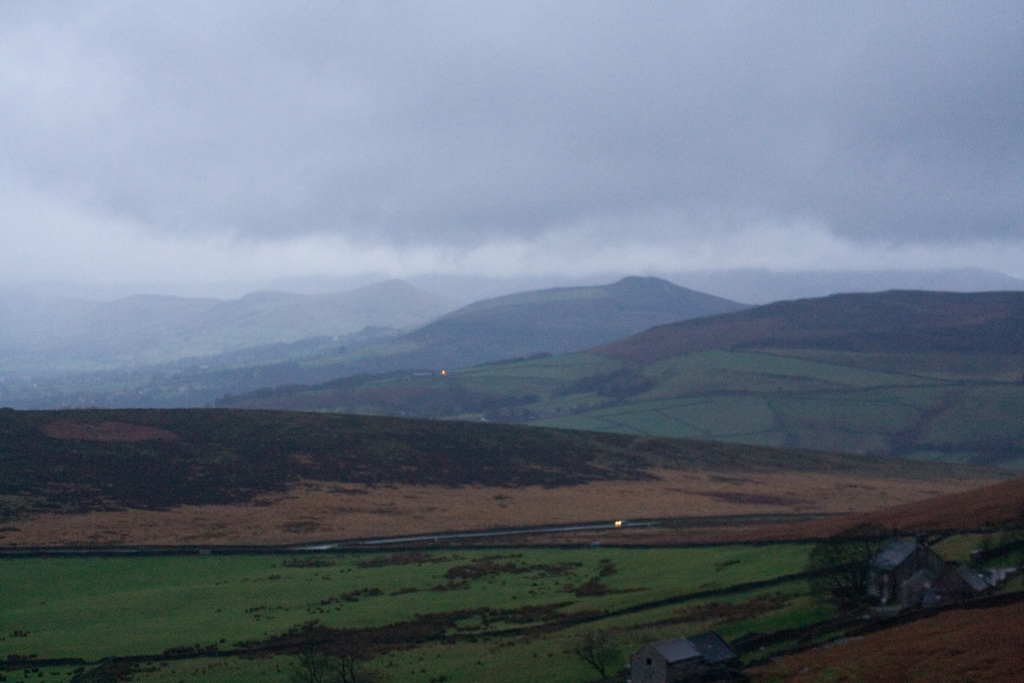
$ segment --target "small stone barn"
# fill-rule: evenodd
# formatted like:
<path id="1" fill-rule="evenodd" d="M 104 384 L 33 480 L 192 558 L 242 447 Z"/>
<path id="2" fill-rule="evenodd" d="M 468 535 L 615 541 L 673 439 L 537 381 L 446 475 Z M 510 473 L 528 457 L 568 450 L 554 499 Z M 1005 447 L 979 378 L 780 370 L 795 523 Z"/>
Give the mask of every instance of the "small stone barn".
<path id="1" fill-rule="evenodd" d="M 960 565 L 947 567 L 945 574 L 936 582 L 931 585 L 923 597 L 922 606 L 927 607 L 937 607 L 954 603 L 988 594 L 994 590 L 994 585 L 982 575 L 968 567 Z"/>
<path id="2" fill-rule="evenodd" d="M 867 591 L 868 595 L 876 598 L 884 605 L 894 604 L 903 607 L 912 607 L 921 605 L 923 595 L 945 574 L 946 566 L 944 560 L 924 544 L 912 538 L 895 538 L 885 544 L 871 560 L 869 570 Z"/>
<path id="3" fill-rule="evenodd" d="M 734 649 L 713 631 L 688 637 L 683 637 L 651 643 L 630 656 L 631 683 L 682 683 L 688 681 L 698 681 L 731 680 L 734 673 L 728 666 L 738 661 L 738 656 Z"/>

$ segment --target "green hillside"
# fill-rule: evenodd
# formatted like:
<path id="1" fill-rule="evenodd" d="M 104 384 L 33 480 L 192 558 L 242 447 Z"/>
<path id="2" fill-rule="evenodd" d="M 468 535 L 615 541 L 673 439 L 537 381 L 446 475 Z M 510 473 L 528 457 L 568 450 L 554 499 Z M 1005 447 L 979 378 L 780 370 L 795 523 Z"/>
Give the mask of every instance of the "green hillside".
<path id="1" fill-rule="evenodd" d="M 1024 468 L 1024 293 L 961 294 L 891 292 L 872 295 L 848 295 L 783 303 L 663 326 L 590 352 L 477 367 L 443 375 L 412 376 L 408 373 L 345 379 L 313 387 L 283 387 L 224 401 L 226 405 L 484 420 L 638 434 L 718 440 L 750 444 L 843 451 Z"/>
<path id="2" fill-rule="evenodd" d="M 533 424 L 642 434 L 647 433 L 789 447 L 815 448 L 916 458 L 992 464 L 1017 468 L 1024 467 L 1024 388 L 1020 381 L 1023 357 L 978 355 L 968 359 L 943 355 L 893 355 L 783 350 L 754 351 L 709 351 L 663 361 L 637 371 L 652 382 L 651 389 L 617 400 L 596 401 L 593 393 L 562 397 L 591 401 L 591 407 L 569 415 L 537 414 L 527 419 Z M 971 365 L 951 372 L 950 365 Z"/>

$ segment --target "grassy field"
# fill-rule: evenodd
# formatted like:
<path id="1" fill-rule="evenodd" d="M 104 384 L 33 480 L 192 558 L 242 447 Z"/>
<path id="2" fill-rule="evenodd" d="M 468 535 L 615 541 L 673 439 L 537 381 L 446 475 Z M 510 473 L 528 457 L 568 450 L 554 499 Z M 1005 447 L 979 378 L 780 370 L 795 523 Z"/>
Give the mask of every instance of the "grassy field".
<path id="1" fill-rule="evenodd" d="M 266 404 L 295 409 L 533 424 L 539 426 L 685 438 L 697 438 L 759 445 L 892 455 L 900 457 L 995 465 L 1024 470 L 1024 440 L 1024 355 L 1005 353 L 940 352 L 892 353 L 786 348 L 695 351 L 651 362 L 593 353 L 581 353 L 492 364 L 441 374 L 414 376 L 408 373 L 376 378 L 350 378 L 308 389 L 292 388 L 241 403 L 252 408 Z"/>
<path id="2" fill-rule="evenodd" d="M 374 681 L 516 682 L 531 680 L 584 683 L 598 678 L 572 651 L 585 633 L 601 631 L 618 652 L 615 668 L 625 663 L 629 653 L 649 642 L 712 629 L 734 644 L 751 634 L 770 634 L 819 623 L 835 614 L 832 608 L 810 596 L 808 582 L 797 576 L 806 566 L 810 543 L 786 543 L 663 548 L 614 547 L 447 549 L 307 554 L 25 558 L 0 560 L 0 673 L 8 680 L 103 681 L 124 673 L 146 683 L 169 683 L 198 679 L 222 683 L 290 680 L 302 648 L 322 636 L 354 645 L 360 669 Z M 934 546 L 945 559 L 960 561 L 975 547 L 996 547 L 1019 538 L 1019 530 L 956 535 Z M 996 567 L 1023 560 L 1019 546 L 993 559 Z M 821 643 L 842 634 L 823 628 L 801 644 Z M 773 650 L 750 649 L 744 660 L 759 660 Z M 769 647 L 782 648 L 798 642 L 787 636 Z M 1024 590 L 1018 577 L 1003 592 Z"/>
<path id="3" fill-rule="evenodd" d="M 520 408 L 527 423 L 543 426 L 730 441 L 749 444 L 883 454 L 922 459 L 993 464 L 1013 469 L 1024 468 L 1020 445 L 1024 444 L 1024 385 L 1021 380 L 1022 357 L 987 354 L 885 354 L 803 350 L 715 351 L 684 355 L 637 369 L 648 380 L 646 389 L 624 397 L 603 388 L 567 394 L 555 390 L 551 398 Z"/>
<path id="4" fill-rule="evenodd" d="M 302 556 L 218 556 L 12 559 L 0 562 L 0 592 L 5 598 L 0 617 L 0 658 L 80 658 L 88 670 L 104 657 L 240 649 L 247 643 L 254 648 L 309 622 L 336 629 L 363 629 L 366 634 L 415 621 L 432 624 L 427 637 L 379 644 L 363 666 L 387 680 L 505 681 L 524 680 L 514 661 L 529 662 L 539 680 L 588 681 L 596 676 L 571 654 L 572 642 L 585 630 L 598 628 L 609 632 L 624 655 L 651 639 L 671 637 L 713 626 L 729 639 L 750 631 L 768 631 L 822 617 L 826 610 L 808 601 L 805 581 L 793 580 L 757 590 L 728 588 L 801 572 L 806 561 L 807 545 L 781 545 L 629 550 L 613 548 L 467 550 Z M 204 667 L 206 681 L 283 680 L 294 660 L 285 650 L 257 657 L 199 657 L 146 665 L 134 680 L 165 681 L 184 679 Z M 69 680 L 77 667 L 43 666 L 48 680 Z M 709 597 L 706 592 L 724 589 L 727 594 Z"/>

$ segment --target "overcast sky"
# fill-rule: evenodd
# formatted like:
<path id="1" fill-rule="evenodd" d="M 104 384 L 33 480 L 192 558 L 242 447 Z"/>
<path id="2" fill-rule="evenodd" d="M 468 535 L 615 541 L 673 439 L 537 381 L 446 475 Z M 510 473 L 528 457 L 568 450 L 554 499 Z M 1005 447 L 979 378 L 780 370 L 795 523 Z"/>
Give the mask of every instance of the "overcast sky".
<path id="1" fill-rule="evenodd" d="M 1024 2 L 948 2 L 489 2 L 95 2 L 68 2 L 4 2 L 0 12 L 0 284 L 58 279 L 91 283 L 255 282 L 301 275 L 405 277 L 423 273 L 526 275 L 707 271 L 754 267 L 783 271 L 981 267 L 1024 278 Z"/>

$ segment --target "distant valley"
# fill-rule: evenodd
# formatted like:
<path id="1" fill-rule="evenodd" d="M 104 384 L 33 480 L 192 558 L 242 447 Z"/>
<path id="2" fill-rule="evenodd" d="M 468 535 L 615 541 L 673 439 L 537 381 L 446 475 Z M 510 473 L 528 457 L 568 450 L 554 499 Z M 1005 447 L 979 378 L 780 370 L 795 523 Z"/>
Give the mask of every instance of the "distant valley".
<path id="1" fill-rule="evenodd" d="M 165 322 L 140 327 L 137 338 L 160 338 L 145 353 L 168 358 L 163 363 L 36 376 L 20 382 L 8 372 L 0 386 L 0 405 L 37 409 L 63 407 L 194 407 L 207 405 L 511 423 L 656 436 L 690 438 L 1024 468 L 1024 293 L 893 291 L 784 301 L 753 307 L 689 290 L 657 278 L 626 278 L 610 285 L 545 289 L 497 297 L 445 312 L 445 302 L 398 281 L 327 298 L 266 293 L 215 305 L 199 318 L 217 320 L 194 334 L 165 323 L 170 317 L 164 301 L 143 319 Z M 183 353 L 219 338 L 224 352 L 182 358 Z M 116 302 L 112 311 L 147 302 L 141 299 Z M 199 303 L 182 299 L 173 305 L 191 310 Z M 85 355 L 89 347 L 71 345 L 68 353 Z"/>
<path id="2" fill-rule="evenodd" d="M 241 393 L 268 386 L 322 382 L 344 376 L 411 369 L 436 371 L 531 355 L 565 353 L 613 341 L 663 323 L 743 309 L 745 305 L 682 288 L 657 278 L 626 278 L 612 285 L 547 289 L 487 299 L 456 310 L 444 300 L 397 281 L 336 295 L 305 296 L 274 293 L 252 295 L 233 302 L 139 297 L 104 305 L 92 304 L 74 315 L 42 307 L 38 312 L 26 301 L 1 311 L 7 336 L 0 346 L 0 404 L 18 408 L 87 407 L 188 407 L 205 405 L 224 394 Z"/>
<path id="3" fill-rule="evenodd" d="M 455 303 L 396 280 L 336 294 L 304 295 L 281 292 L 256 292 L 235 300 L 139 295 L 107 302 L 0 292 L 0 373 L 7 382 L 24 375 L 45 379 L 58 374 L 128 370 L 150 365 L 221 355 L 326 337 L 345 337 L 376 330 L 377 334 L 423 324 L 455 308 Z"/>

